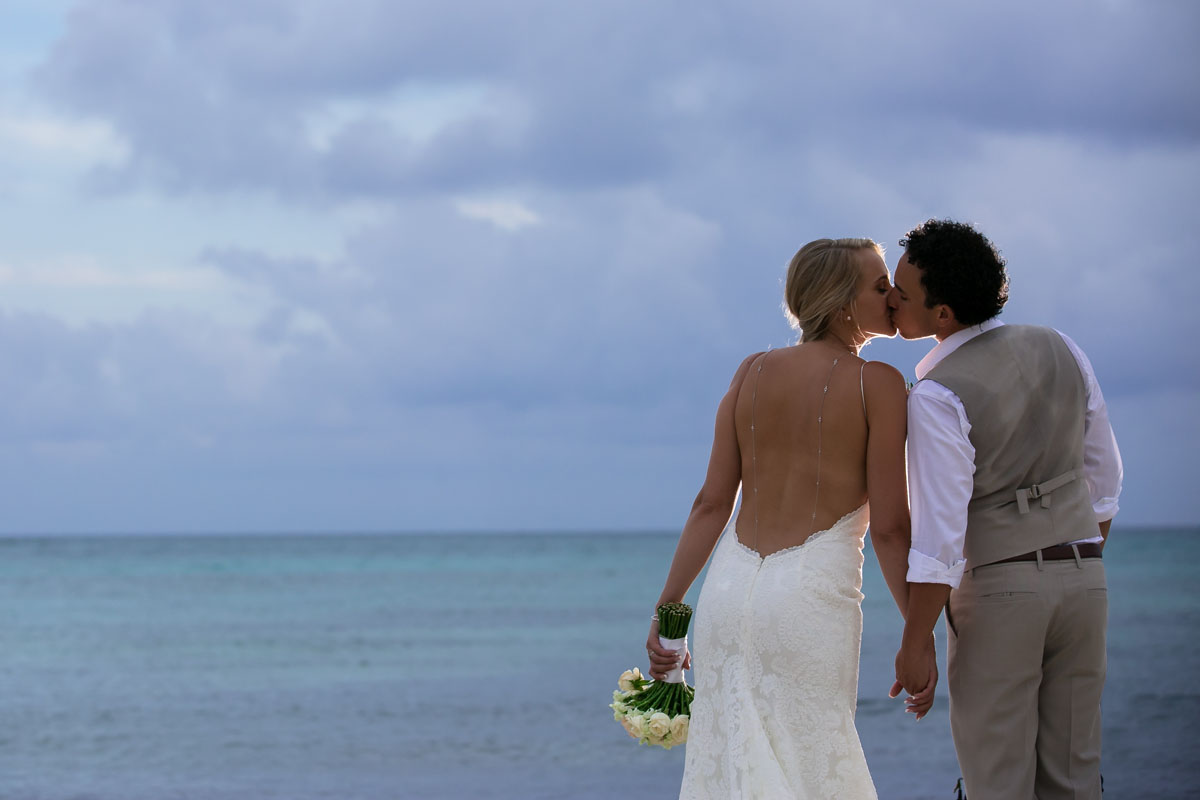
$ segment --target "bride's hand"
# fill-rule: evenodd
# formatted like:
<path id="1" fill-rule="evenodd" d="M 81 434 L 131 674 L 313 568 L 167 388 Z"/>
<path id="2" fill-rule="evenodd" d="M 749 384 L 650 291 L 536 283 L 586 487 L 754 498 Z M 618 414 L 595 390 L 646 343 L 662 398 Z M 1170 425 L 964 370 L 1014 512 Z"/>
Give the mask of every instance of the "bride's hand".
<path id="1" fill-rule="evenodd" d="M 656 680 L 662 680 L 672 670 L 680 665 L 680 653 L 662 647 L 659 641 L 659 624 L 657 620 L 652 620 L 646 646 L 650 664 L 649 675 Z M 682 665 L 684 669 L 690 668 L 690 652 L 685 648 L 682 659 Z"/>

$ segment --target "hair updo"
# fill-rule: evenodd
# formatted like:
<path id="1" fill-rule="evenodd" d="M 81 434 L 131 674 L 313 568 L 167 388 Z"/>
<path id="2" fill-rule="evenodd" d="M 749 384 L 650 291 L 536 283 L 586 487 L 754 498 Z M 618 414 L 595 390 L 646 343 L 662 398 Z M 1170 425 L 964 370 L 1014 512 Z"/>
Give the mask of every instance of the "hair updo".
<path id="1" fill-rule="evenodd" d="M 818 239 L 803 246 L 790 261 L 785 290 L 785 310 L 793 327 L 801 331 L 801 342 L 820 340 L 826 335 L 835 315 L 846 305 L 853 307 L 861 271 L 856 254 L 863 250 L 873 250 L 882 257 L 882 248 L 870 238 L 841 238 L 837 239 Z"/>

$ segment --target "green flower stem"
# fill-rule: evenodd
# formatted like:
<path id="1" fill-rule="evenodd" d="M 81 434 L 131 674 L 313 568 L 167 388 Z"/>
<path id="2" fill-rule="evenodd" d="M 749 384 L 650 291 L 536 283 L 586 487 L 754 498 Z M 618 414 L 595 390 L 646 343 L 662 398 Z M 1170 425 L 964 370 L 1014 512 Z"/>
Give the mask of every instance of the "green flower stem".
<path id="1" fill-rule="evenodd" d="M 671 639 L 677 639 L 686 636 L 687 630 L 693 611 L 689 605 L 682 603 L 668 603 L 658 607 L 657 612 L 659 619 L 659 632 L 661 636 Z"/>

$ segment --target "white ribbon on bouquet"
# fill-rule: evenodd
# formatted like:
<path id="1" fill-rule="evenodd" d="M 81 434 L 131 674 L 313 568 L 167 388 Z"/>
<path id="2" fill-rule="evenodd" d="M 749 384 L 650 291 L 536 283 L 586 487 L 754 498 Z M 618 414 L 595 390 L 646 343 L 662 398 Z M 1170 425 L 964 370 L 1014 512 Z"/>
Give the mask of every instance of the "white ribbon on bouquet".
<path id="1" fill-rule="evenodd" d="M 673 651 L 681 654 L 685 652 L 687 647 L 687 636 L 677 639 L 670 639 L 660 636 L 659 641 L 660 645 L 665 649 Z M 666 674 L 662 681 L 669 683 L 685 683 L 684 672 L 681 659 L 678 665 Z"/>

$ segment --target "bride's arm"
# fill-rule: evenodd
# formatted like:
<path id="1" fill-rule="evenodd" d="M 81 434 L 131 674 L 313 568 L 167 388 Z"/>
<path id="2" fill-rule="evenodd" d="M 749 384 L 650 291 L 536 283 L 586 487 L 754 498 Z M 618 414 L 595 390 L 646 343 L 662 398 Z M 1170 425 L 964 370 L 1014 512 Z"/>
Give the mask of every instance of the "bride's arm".
<path id="1" fill-rule="evenodd" d="M 682 532 L 661 594 L 655 608 L 665 603 L 681 601 L 708 559 L 732 511 L 740 478 L 741 460 L 735 425 L 735 410 L 738 394 L 751 364 L 760 354 L 755 353 L 742 362 L 717 410 L 713 443 L 705 481 L 695 500 Z M 657 622 L 652 622 L 646 646 L 651 660 L 650 677 L 660 678 L 675 665 L 677 653 L 660 648 Z"/>
<path id="2" fill-rule="evenodd" d="M 869 362 L 864 369 L 864 386 L 868 418 L 867 483 L 870 508 L 870 536 L 884 578 L 903 617 L 908 609 L 907 565 L 911 536 L 906 477 L 905 446 L 907 423 L 906 399 L 907 393 L 903 377 L 895 368 L 881 362 Z"/>
<path id="3" fill-rule="evenodd" d="M 872 543 L 884 577 L 903 617 L 908 621 L 909 613 L 908 555 L 911 543 L 911 528 L 907 494 L 905 447 L 907 424 L 907 394 L 902 375 L 891 366 L 871 361 L 863 373 L 869 423 L 867 462 L 868 491 L 870 507 Z M 905 709 L 921 719 L 932 707 L 938 676 L 932 636 L 928 636 L 922 649 L 919 667 L 923 681 L 909 681 L 924 688 L 907 697 Z M 904 686 L 898 681 L 892 686 L 889 696 L 896 698 Z"/>

